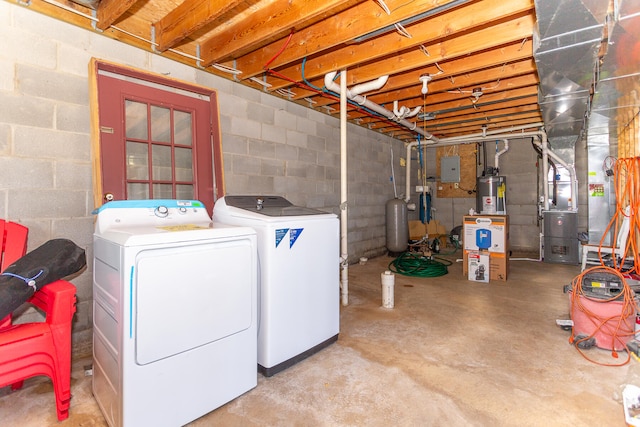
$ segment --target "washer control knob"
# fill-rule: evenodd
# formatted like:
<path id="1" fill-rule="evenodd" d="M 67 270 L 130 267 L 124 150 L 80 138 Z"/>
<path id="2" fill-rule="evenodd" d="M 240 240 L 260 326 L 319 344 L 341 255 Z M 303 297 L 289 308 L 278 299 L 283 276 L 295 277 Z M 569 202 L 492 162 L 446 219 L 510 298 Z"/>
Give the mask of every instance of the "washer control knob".
<path id="1" fill-rule="evenodd" d="M 187 212 L 187 208 L 185 207 L 179 207 L 178 212 L 181 214 L 186 214 Z"/>
<path id="2" fill-rule="evenodd" d="M 161 206 L 163 205 L 156 207 L 154 214 L 155 212 L 155 215 L 162 218 L 167 217 L 169 213 L 169 209 L 165 206 Z"/>

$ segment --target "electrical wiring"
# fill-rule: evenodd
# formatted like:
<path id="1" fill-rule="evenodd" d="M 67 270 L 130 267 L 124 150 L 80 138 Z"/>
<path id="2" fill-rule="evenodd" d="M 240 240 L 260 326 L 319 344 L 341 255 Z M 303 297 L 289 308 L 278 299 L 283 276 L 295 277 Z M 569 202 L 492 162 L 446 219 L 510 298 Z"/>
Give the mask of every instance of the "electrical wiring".
<path id="1" fill-rule="evenodd" d="M 267 61 L 263 67 L 265 70 L 269 70 L 269 66 L 276 58 L 282 54 L 289 44 L 291 40 L 294 33 L 294 30 L 292 29 L 287 39 L 284 44 L 281 48 L 272 58 Z"/>
<path id="2" fill-rule="evenodd" d="M 627 343 L 630 337 L 634 336 L 635 317 L 637 312 L 636 307 L 635 294 L 626 281 L 624 276 L 618 271 L 609 267 L 596 266 L 586 270 L 574 278 L 571 284 L 571 317 L 575 320 L 577 311 L 584 314 L 595 329 L 591 335 L 579 338 L 575 334 L 575 325 L 572 330 L 569 342 L 574 345 L 583 357 L 593 363 L 604 366 L 622 366 L 628 363 L 630 359 L 630 352 Z M 621 293 L 608 299 L 598 298 L 587 295 L 583 289 L 582 284 L 585 275 L 596 272 L 614 274 L 621 279 L 623 286 Z M 623 347 L 627 352 L 626 360 L 619 363 L 608 364 L 596 361 L 585 355 L 579 344 L 587 341 L 594 337 L 599 332 L 611 339 L 612 357 L 619 358 L 615 348 Z M 587 300 L 597 303 L 611 303 L 615 301 L 621 303 L 621 309 L 619 314 L 606 317 L 590 310 L 585 303 Z"/>
<path id="3" fill-rule="evenodd" d="M 388 266 L 391 271 L 405 276 L 416 277 L 430 278 L 442 276 L 448 274 L 448 266 L 453 263 L 445 259 L 434 257 L 427 257 L 421 254 L 410 252 L 404 252 L 398 257 L 391 261 Z"/>
<path id="4" fill-rule="evenodd" d="M 304 83 L 313 88 L 319 92 L 326 91 L 325 87 L 321 88 L 314 85 L 310 82 L 308 81 L 306 77 L 305 70 L 307 59 L 306 55 L 302 60 L 301 67 L 301 77 Z"/>
<path id="5" fill-rule="evenodd" d="M 605 230 L 599 244 L 598 254 L 601 264 L 606 264 L 601 250 L 603 247 L 616 248 L 619 243 L 617 239 L 621 225 L 626 216 L 625 209 L 629 208 L 628 220 L 629 224 L 629 233 L 624 248 L 621 248 L 620 260 L 613 253 L 611 259 L 614 269 L 621 271 L 625 268 L 625 259 L 633 259 L 633 266 L 624 272 L 640 274 L 640 249 L 637 244 L 640 237 L 640 157 L 616 159 L 613 165 L 613 173 L 616 203 L 616 211 Z M 613 230 L 613 241 L 610 246 L 603 243 L 610 230 Z"/>
<path id="6" fill-rule="evenodd" d="M 325 97 L 332 99 L 338 100 L 340 99 L 340 95 L 329 90 L 324 86 L 320 88 L 314 85 L 306 79 L 305 72 L 305 67 L 307 58 L 305 56 L 302 61 L 301 70 L 301 77 L 304 83 L 317 90 L 319 94 Z M 379 118 L 383 118 L 387 123 L 395 124 L 394 122 L 376 112 L 364 107 L 352 100 L 347 99 L 347 103 L 352 106 L 356 108 L 356 110 L 361 111 L 365 113 L 371 117 Z M 334 78 L 334 82 L 341 75 L 338 72 Z M 322 95 L 327 94 L 328 96 Z"/>

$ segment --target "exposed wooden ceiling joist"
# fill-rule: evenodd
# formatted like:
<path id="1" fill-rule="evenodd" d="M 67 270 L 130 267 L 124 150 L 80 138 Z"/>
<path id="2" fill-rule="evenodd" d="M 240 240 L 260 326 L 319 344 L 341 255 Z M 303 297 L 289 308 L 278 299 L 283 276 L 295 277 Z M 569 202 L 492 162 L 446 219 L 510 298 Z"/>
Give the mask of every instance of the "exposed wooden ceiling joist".
<path id="1" fill-rule="evenodd" d="M 324 88 L 324 77 L 327 73 L 347 68 L 348 87 L 389 75 L 384 87 L 365 94 L 368 100 L 392 111 L 394 101 L 408 108 L 422 107 L 420 114 L 406 120 L 445 137 L 464 132 L 479 132 L 483 121 L 496 128 L 515 122 L 538 124 L 542 118 L 537 106 L 538 77 L 533 57 L 533 35 L 535 24 L 534 0 L 386 0 L 382 2 L 371 0 L 121 0 L 102 0 L 94 11 L 68 0 L 32 0 L 25 6 L 103 35 L 287 99 L 298 104 L 337 116 L 340 107 L 335 95 L 329 96 Z M 349 120 L 401 139 L 414 139 L 416 134 L 391 119 L 375 114 L 357 105 L 348 105 Z M 423 96 L 419 76 L 431 74 L 427 95 Z M 482 88 L 482 96 L 469 94 L 475 88 Z M 56 8 L 56 1 L 65 7 Z"/>
<path id="2" fill-rule="evenodd" d="M 103 30 L 107 29 L 117 21 L 137 0 L 101 0 L 97 9 L 97 14 L 98 21 L 96 25 L 98 29 Z"/>
<path id="3" fill-rule="evenodd" d="M 153 24 L 157 45 L 157 49 L 161 52 L 173 47 L 189 35 L 219 18 L 240 4 L 245 3 L 245 0 L 186 0 L 159 20 Z"/>

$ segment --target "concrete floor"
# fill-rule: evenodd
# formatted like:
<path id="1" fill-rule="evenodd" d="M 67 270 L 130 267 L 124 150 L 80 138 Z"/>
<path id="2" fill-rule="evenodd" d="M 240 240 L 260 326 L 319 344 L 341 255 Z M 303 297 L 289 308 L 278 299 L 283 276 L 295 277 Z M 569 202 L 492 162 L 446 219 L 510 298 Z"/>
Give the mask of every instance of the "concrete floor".
<path id="1" fill-rule="evenodd" d="M 526 261 L 512 261 L 508 281 L 485 284 L 467 281 L 462 275 L 462 265 L 456 262 L 449 269 L 449 274 L 438 278 L 412 278 L 395 275 L 395 309 L 381 309 L 381 275 L 391 259 L 385 256 L 349 268 L 350 305 L 342 308 L 339 341 L 302 362 L 270 378 L 258 376 L 258 387 L 194 422 L 190 426 L 504 426 L 624 426 L 621 391 L 625 384 L 640 384 L 640 364 L 634 360 L 621 367 L 603 367 L 588 361 L 568 342 L 569 333 L 556 326 L 555 320 L 568 318 L 569 302 L 561 287 L 579 273 L 579 267 Z M 92 359 L 74 360 L 70 418 L 61 424 L 56 421 L 51 382 L 37 378 L 27 382 L 24 389 L 12 393 L 0 388 L 0 426 L 106 426 L 91 393 L 91 378 L 84 375 L 84 368 Z M 628 356 L 624 352 L 615 360 L 607 350 L 590 349 L 586 355 L 605 363 L 617 363 Z M 180 408 L 157 408 L 174 412 Z"/>

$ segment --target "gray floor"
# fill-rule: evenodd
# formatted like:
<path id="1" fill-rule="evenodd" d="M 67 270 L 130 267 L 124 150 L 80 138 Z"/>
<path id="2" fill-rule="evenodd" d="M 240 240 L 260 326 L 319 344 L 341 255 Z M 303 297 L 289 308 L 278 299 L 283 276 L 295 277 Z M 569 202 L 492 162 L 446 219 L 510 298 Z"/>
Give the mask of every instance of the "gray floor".
<path id="1" fill-rule="evenodd" d="M 350 304 L 341 308 L 341 332 L 338 342 L 300 363 L 270 378 L 259 376 L 256 388 L 190 424 L 194 426 L 504 426 L 624 426 L 621 391 L 626 384 L 640 385 L 640 364 L 634 360 L 621 367 L 600 366 L 585 359 L 568 341 L 569 333 L 556 326 L 555 319 L 568 317 L 569 301 L 561 288 L 579 273 L 579 267 L 526 261 L 512 261 L 508 281 L 485 284 L 467 281 L 462 275 L 462 264 L 454 263 L 445 277 L 428 278 L 395 277 L 395 309 L 381 309 L 381 275 L 391 258 L 379 257 L 349 268 Z M 91 359 L 74 360 L 70 419 L 57 423 L 50 382 L 40 379 L 30 380 L 21 391 L 10 393 L 0 388 L 0 426 L 106 426 L 91 394 L 91 379 L 83 373 Z M 587 356 L 603 363 L 618 363 L 628 356 L 623 351 L 616 360 L 609 351 L 593 349 L 586 351 Z M 176 412 L 180 408 L 157 408 Z"/>

